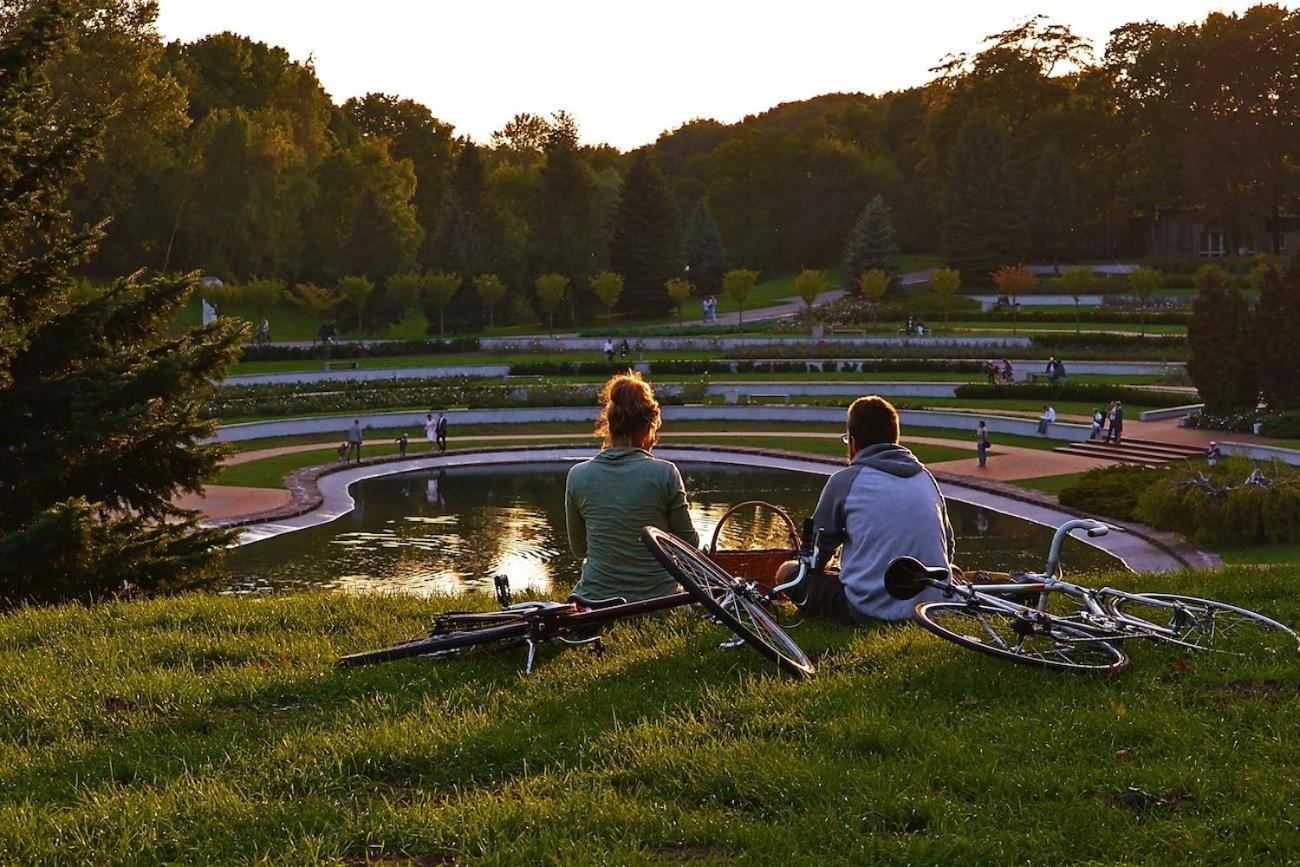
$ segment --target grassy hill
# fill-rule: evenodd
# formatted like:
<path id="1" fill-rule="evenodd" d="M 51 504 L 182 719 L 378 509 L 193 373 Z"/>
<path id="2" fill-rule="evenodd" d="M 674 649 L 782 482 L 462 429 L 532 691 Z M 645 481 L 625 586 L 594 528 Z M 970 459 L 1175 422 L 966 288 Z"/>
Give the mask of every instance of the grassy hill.
<path id="1" fill-rule="evenodd" d="M 485 598 L 429 600 L 322 594 L 248 598 L 196 595 L 145 602 L 19 611 L 0 619 L 0 862 L 133 864 L 161 862 L 406 863 L 843 863 L 1289 862 L 1300 858 L 1300 841 L 1289 822 L 1300 791 L 1300 658 L 1187 657 L 1155 646 L 1131 647 L 1133 667 L 1111 681 L 1044 673 L 974 656 L 911 626 L 847 629 L 807 623 L 795 633 L 820 667 L 816 680 L 799 684 L 774 675 L 753 652 L 718 650 L 722 632 L 689 609 L 613 628 L 605 655 L 547 649 L 533 678 L 522 677 L 518 654 L 454 661 L 412 661 L 342 673 L 330 665 L 338 654 L 421 633 L 433 610 L 488 604 Z M 1212 593 L 1297 623 L 1296 565 L 1191 576 L 1106 576 L 1121 585 Z"/>

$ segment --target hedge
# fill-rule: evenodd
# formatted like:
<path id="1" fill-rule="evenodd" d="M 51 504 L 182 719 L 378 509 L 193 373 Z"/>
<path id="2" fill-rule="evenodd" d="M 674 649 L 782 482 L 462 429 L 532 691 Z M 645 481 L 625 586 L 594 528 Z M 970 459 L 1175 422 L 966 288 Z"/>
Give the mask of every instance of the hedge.
<path id="1" fill-rule="evenodd" d="M 989 400 L 1006 399 L 1033 399 L 1046 404 L 1056 401 L 1067 401 L 1089 403 L 1102 407 L 1114 400 L 1132 404 L 1159 408 L 1185 405 L 1195 399 L 1186 393 L 1097 383 L 1065 383 L 1051 384 L 1015 384 L 1007 385 L 967 384 L 959 386 L 955 391 L 957 398 L 985 399 Z"/>
<path id="2" fill-rule="evenodd" d="M 461 353 L 476 352 L 479 348 L 479 339 L 471 337 L 461 337 L 433 340 L 409 340 L 366 343 L 341 343 L 331 346 L 324 344 L 314 344 L 310 346 L 259 345 L 246 345 L 242 348 L 241 361 L 278 361 L 311 359 L 328 360 L 345 360 L 372 357 L 387 357 L 412 355 Z"/>
<path id="3" fill-rule="evenodd" d="M 816 371 L 816 359 L 811 363 L 806 359 L 821 352 L 822 346 L 802 347 L 797 360 L 768 359 L 662 360 L 650 361 L 650 370 L 655 374 L 807 373 Z M 862 359 L 842 360 L 826 359 L 823 366 L 829 371 L 863 373 L 912 372 L 976 373 L 983 371 L 982 362 L 967 360 L 919 359 Z M 580 362 L 540 361 L 510 365 L 511 375 L 569 376 L 604 375 L 628 368 L 628 362 Z"/>
<path id="4" fill-rule="evenodd" d="M 444 381 L 436 383 L 421 379 L 394 380 L 224 387 L 204 408 L 205 417 L 229 418 L 242 417 L 272 417 L 334 412 L 352 412 L 416 407 L 437 408 L 460 406 L 487 408 L 522 406 L 577 406 L 594 405 L 597 386 L 593 384 L 512 386 L 469 380 Z M 670 403 L 681 399 L 672 395 L 660 395 L 661 402 Z"/>
<path id="5" fill-rule="evenodd" d="M 1187 352 L 1188 342 L 1185 335 L 1167 335 L 1140 337 L 1131 335 L 1100 332 L 1083 333 L 1037 334 L 1032 337 L 1033 345 L 1050 350 L 1091 349 L 1122 347 L 1130 349 L 1139 348 L 1141 352 L 1165 350 Z"/>

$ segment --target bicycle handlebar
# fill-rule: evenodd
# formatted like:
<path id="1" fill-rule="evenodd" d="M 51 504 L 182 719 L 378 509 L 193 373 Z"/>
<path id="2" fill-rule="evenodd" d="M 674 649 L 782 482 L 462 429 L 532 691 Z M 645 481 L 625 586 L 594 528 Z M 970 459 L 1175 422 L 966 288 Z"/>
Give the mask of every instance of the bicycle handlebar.
<path id="1" fill-rule="evenodd" d="M 1106 535 L 1110 532 L 1110 527 L 1102 522 L 1092 519 L 1072 519 L 1060 525 L 1056 530 L 1052 540 L 1044 576 L 1050 579 L 1055 576 L 1060 564 L 1060 550 L 1065 538 L 1073 531 L 1077 529 L 1086 530 L 1088 537 L 1095 538 Z"/>

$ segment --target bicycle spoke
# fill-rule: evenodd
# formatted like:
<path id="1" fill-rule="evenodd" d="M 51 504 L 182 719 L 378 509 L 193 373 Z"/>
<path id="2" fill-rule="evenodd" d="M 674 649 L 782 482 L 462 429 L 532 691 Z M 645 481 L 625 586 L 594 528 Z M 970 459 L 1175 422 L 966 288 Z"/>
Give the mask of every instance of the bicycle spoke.
<path id="1" fill-rule="evenodd" d="M 1136 594 L 1131 596 L 1118 596 L 1108 600 L 1108 608 L 1115 616 L 1137 622 L 1129 625 L 1139 634 L 1177 644 L 1193 649 L 1242 655 L 1257 652 L 1273 653 L 1299 647 L 1296 634 L 1287 627 L 1260 614 L 1221 602 L 1174 594 Z"/>

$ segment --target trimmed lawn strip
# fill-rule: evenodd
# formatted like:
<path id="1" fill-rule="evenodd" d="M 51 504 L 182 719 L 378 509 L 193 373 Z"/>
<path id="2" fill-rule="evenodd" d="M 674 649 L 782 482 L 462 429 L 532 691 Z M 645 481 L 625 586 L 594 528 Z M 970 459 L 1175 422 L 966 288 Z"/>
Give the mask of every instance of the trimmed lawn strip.
<path id="1" fill-rule="evenodd" d="M 606 630 L 604 655 L 546 645 L 533 676 L 522 677 L 522 650 L 337 670 L 338 655 L 425 634 L 436 611 L 490 607 L 486 593 L 440 599 L 323 592 L 245 597 L 193 594 L 142 602 L 22 609 L 0 618 L 0 668 L 6 699 L 1 721 L 0 861 L 7 863 L 590 863 L 1076 863 L 1297 862 L 1300 836 L 1286 832 L 1300 788 L 1300 655 L 1242 659 L 1133 642 L 1130 670 L 1114 678 L 1067 676 L 1018 667 L 965 651 L 910 624 L 847 628 L 810 620 L 794 633 L 820 669 L 811 682 L 784 680 L 750 649 L 718 650 L 725 632 L 692 609 L 617 624 Z M 1299 568 L 1280 566 L 1209 574 L 1096 575 L 1088 583 L 1218 597 L 1293 623 L 1300 621 Z"/>

